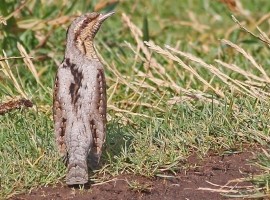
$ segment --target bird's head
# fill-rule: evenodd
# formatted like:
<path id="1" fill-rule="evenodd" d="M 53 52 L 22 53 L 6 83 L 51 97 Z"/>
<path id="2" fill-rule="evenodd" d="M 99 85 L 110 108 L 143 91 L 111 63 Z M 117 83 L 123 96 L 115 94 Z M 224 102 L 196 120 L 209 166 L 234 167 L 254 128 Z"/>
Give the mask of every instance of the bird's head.
<path id="1" fill-rule="evenodd" d="M 81 16 L 75 19 L 70 26 L 67 32 L 67 39 L 68 43 L 70 42 L 76 45 L 77 46 L 79 46 L 86 41 L 92 41 L 94 38 L 100 27 L 105 20 L 109 17 L 114 14 L 114 12 L 110 12 L 105 14 L 102 14 L 95 12 L 91 13 L 88 13 Z"/>

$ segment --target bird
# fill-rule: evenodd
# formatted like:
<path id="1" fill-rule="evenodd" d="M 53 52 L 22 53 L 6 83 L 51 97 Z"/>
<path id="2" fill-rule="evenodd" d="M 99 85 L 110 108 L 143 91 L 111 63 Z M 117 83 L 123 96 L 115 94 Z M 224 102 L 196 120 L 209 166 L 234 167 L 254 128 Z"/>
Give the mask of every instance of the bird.
<path id="1" fill-rule="evenodd" d="M 65 158 L 67 167 L 66 182 L 67 185 L 79 185 L 88 183 L 88 168 L 95 169 L 98 165 L 102 151 L 102 147 L 105 141 L 106 131 L 106 114 L 107 110 L 106 93 L 106 84 L 104 72 L 104 68 L 102 63 L 97 55 L 94 44 L 94 39 L 103 22 L 109 17 L 115 13 L 113 11 L 105 14 L 94 12 L 84 14 L 78 17 L 72 22 L 67 31 L 66 47 L 63 61 L 59 66 L 56 73 L 53 96 L 53 116 L 56 145 L 61 156 Z"/>

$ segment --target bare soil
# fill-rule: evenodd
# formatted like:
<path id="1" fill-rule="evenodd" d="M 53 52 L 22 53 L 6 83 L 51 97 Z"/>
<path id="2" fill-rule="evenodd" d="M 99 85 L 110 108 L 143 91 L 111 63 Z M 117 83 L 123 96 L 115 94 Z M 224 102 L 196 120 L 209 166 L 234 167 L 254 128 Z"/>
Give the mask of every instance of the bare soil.
<path id="1" fill-rule="evenodd" d="M 206 188 L 217 189 L 221 188 L 208 183 L 210 182 L 222 186 L 226 184 L 231 180 L 247 177 L 259 173 L 259 170 L 249 164 L 248 160 L 252 158 L 252 153 L 248 151 L 242 153 L 222 156 L 213 155 L 209 154 L 206 158 L 200 159 L 194 155 L 190 157 L 187 161 L 192 167 L 188 171 L 183 170 L 175 176 L 148 178 L 138 176 L 124 175 L 119 176 L 108 182 L 100 185 L 93 185 L 88 189 L 82 190 L 68 187 L 63 185 L 44 187 L 39 188 L 32 191 L 28 194 L 24 194 L 11 198 L 15 200 L 67 199 L 96 200 L 135 200 L 139 199 L 146 200 L 175 200 L 179 199 L 188 200 L 215 200 L 224 199 L 226 198 L 219 193 L 205 190 L 199 190 L 199 188 Z M 239 183 L 236 186 L 250 186 L 251 184 L 247 182 Z M 236 183 L 231 183 L 228 185 L 236 185 Z"/>

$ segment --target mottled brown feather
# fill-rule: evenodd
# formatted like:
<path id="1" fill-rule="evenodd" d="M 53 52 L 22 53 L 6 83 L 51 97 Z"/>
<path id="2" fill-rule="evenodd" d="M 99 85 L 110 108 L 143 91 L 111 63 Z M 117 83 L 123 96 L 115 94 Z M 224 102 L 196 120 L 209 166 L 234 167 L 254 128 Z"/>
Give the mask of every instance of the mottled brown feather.
<path id="1" fill-rule="evenodd" d="M 90 122 L 90 124 L 93 130 L 93 138 L 94 140 L 92 152 L 93 152 L 99 155 L 101 154 L 102 145 L 105 140 L 106 124 L 106 84 L 103 70 L 101 69 L 97 69 L 97 81 L 94 94 L 95 94 L 94 100 L 94 104 L 93 108 L 96 109 L 93 113 L 97 113 L 98 114 L 94 116 Z M 99 143 L 98 141 L 99 140 L 103 143 Z M 94 127 L 96 128 L 94 130 L 93 126 Z"/>
<path id="2" fill-rule="evenodd" d="M 67 150 L 66 151 L 65 137 L 66 119 L 67 118 L 64 118 L 63 110 L 62 110 L 60 102 L 58 97 L 59 91 L 58 77 L 56 76 L 54 88 L 53 99 L 53 115 L 54 121 L 60 123 L 57 125 L 55 125 L 55 133 L 56 143 L 61 156 L 66 156 Z"/>
<path id="3" fill-rule="evenodd" d="M 67 41 L 64 62 L 59 66 L 55 82 L 53 109 L 54 115 L 56 142 L 59 150 L 62 155 L 67 155 L 67 165 L 68 169 L 65 182 L 69 185 L 80 184 L 84 184 L 88 182 L 88 167 L 94 167 L 98 165 L 101 153 L 102 146 L 105 140 L 106 128 L 106 86 L 103 67 L 95 51 L 93 40 L 103 21 L 113 14 L 113 12 L 105 14 L 90 13 L 80 16 L 74 20 L 68 30 L 67 37 Z"/>

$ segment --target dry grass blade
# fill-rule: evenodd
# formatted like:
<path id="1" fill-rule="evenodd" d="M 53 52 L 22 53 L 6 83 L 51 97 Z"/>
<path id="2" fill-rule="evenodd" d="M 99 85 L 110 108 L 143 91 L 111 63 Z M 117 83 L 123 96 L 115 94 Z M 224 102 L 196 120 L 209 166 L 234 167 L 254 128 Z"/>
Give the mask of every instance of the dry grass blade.
<path id="1" fill-rule="evenodd" d="M 238 190 L 234 190 L 230 189 L 229 190 L 223 189 L 219 189 L 207 188 L 199 187 L 198 190 L 211 191 L 211 192 L 226 193 L 239 193 L 239 191 Z"/>
<path id="2" fill-rule="evenodd" d="M 146 45 L 151 49 L 155 51 L 159 54 L 163 55 L 170 59 L 175 61 L 180 65 L 186 70 L 192 74 L 196 77 L 204 84 L 208 87 L 212 89 L 217 95 L 223 98 L 225 98 L 225 96 L 221 90 L 216 89 L 196 72 L 196 70 L 189 66 L 184 63 L 179 57 L 175 56 L 166 50 L 162 49 L 160 46 L 156 45 L 152 42 L 145 42 Z"/>
<path id="3" fill-rule="evenodd" d="M 7 25 L 6 20 L 3 16 L 0 15 L 0 24 L 2 24 Z"/>
<path id="4" fill-rule="evenodd" d="M 262 193 L 258 193 L 258 191 L 256 190 L 250 190 L 246 189 L 245 192 L 249 192 L 252 194 L 241 194 L 241 191 L 237 190 L 228 189 L 230 190 L 222 189 L 205 188 L 200 187 L 198 190 L 202 190 L 205 191 L 221 193 L 223 195 L 221 196 L 236 198 L 247 199 L 245 198 L 252 199 L 260 199 L 266 196 Z"/>
<path id="5" fill-rule="evenodd" d="M 252 86 L 251 84 L 245 83 L 241 81 L 237 80 L 235 80 L 235 83 L 245 90 L 245 91 L 251 95 L 248 96 L 251 96 L 255 98 L 258 98 L 265 101 L 268 101 L 268 97 L 270 94 L 270 93 L 264 91 L 264 90 L 257 87 Z"/>
<path id="6" fill-rule="evenodd" d="M 2 72 L 6 75 L 5 76 L 11 80 L 14 86 L 20 95 L 24 97 L 24 98 L 28 98 L 27 97 L 21 86 L 16 79 L 11 69 L 7 59 L 3 60 L 5 61 L 0 61 L 1 68 Z M 5 52 L 6 51 L 3 51 L 4 57 L 7 58 Z"/>
<path id="7" fill-rule="evenodd" d="M 126 85 L 127 86 L 134 91 L 134 92 L 140 94 L 138 95 L 142 95 L 143 94 L 139 92 L 138 88 L 134 87 L 131 83 L 129 83 L 127 79 L 128 79 L 128 77 L 124 77 L 117 69 L 115 65 L 113 63 L 110 65 L 106 62 L 102 55 L 97 51 L 97 53 L 99 57 L 102 61 L 103 65 L 104 63 L 108 69 L 109 70 L 116 76 L 117 83 Z"/>
<path id="8" fill-rule="evenodd" d="M 211 65 L 206 63 L 201 59 L 194 56 L 190 54 L 182 52 L 171 47 L 169 47 L 168 45 L 165 47 L 172 51 L 193 61 L 200 64 L 210 72 L 217 76 L 219 78 L 231 88 L 232 90 L 235 89 L 244 94 L 256 98 L 256 94 L 253 93 L 244 86 L 238 81 L 231 78 L 227 75 L 222 72 L 215 67 Z M 232 84 L 233 83 L 235 84 Z"/>
<path id="9" fill-rule="evenodd" d="M 268 19 L 270 18 L 270 13 L 268 13 L 264 15 L 256 22 L 256 27 L 257 27 Z M 235 17 L 234 16 L 234 18 L 235 18 Z M 238 24 L 239 26 L 239 23 Z M 241 25 L 242 25 L 242 24 L 241 23 Z"/>
<path id="10" fill-rule="evenodd" d="M 152 117 L 144 114 L 143 114 L 131 112 L 130 111 L 118 108 L 112 105 L 108 105 L 108 108 L 113 110 L 119 113 L 125 113 L 130 115 L 143 117 L 146 118 L 150 118 Z"/>
<path id="11" fill-rule="evenodd" d="M 270 40 L 266 34 L 261 31 L 257 26 L 258 31 L 259 29 L 260 35 L 261 36 L 258 36 L 253 33 L 245 28 L 232 14 L 232 19 L 238 24 L 240 28 L 254 37 L 265 43 L 269 46 L 270 46 Z M 262 23 L 263 22 L 258 22 L 258 24 Z"/>
<path id="12" fill-rule="evenodd" d="M 8 57 L 0 58 L 0 61 L 8 60 L 17 59 L 21 59 L 26 57 L 20 57 L 22 56 L 18 57 Z M 32 59 L 34 57 L 28 57 Z"/>
<path id="13" fill-rule="evenodd" d="M 11 13 L 7 16 L 5 17 L 5 21 L 6 21 L 16 14 L 17 13 L 27 5 L 30 1 L 31 0 L 27 0 L 25 1 L 21 1 L 21 4 Z"/>
<path id="14" fill-rule="evenodd" d="M 259 97 L 263 99 L 267 99 L 268 93 L 259 88 L 256 88 L 246 83 L 231 78 L 227 75 L 215 67 L 210 64 L 205 63 L 202 59 L 196 57 L 190 54 L 182 52 L 171 47 L 167 45 L 166 44 L 166 48 L 173 52 L 178 54 L 190 60 L 200 64 L 201 65 L 210 72 L 220 79 L 229 86 L 232 90 L 235 89 L 244 94 L 250 96 L 254 98 L 258 98 Z M 258 81 L 264 82 L 268 82 L 269 78 L 264 69 L 258 64 L 256 62 L 253 57 L 244 51 L 243 49 L 229 41 L 225 40 L 221 40 L 225 43 L 234 48 L 239 52 L 246 58 L 264 75 L 263 78 L 257 76 L 251 73 L 245 71 L 235 66 L 231 65 L 228 64 L 218 60 L 216 60 L 216 62 L 227 68 L 237 72 L 241 74 L 247 78 L 248 79 L 252 78 Z M 166 51 L 161 48 L 157 46 L 153 46 L 149 48 L 153 48 L 156 51 L 162 54 L 168 54 Z M 192 73 L 198 78 L 198 74 L 194 74 L 195 70 L 188 66 L 187 67 L 183 67 L 188 70 Z M 180 58 L 173 56 L 169 55 L 169 58 L 175 60 L 180 60 Z M 214 90 L 218 95 L 217 90 L 218 89 L 215 89 L 211 86 L 210 88 Z M 182 63 L 178 62 L 181 65 L 183 65 L 183 61 Z M 205 80 L 204 83 L 208 83 Z"/>
<path id="15" fill-rule="evenodd" d="M 224 67 L 240 74 L 244 76 L 248 82 L 233 79 L 215 66 L 208 64 L 201 59 L 168 46 L 165 47 L 169 50 L 164 49 L 150 41 L 151 42 L 142 42 L 142 32 L 136 25 L 132 23 L 130 19 L 126 14 L 122 14 L 123 21 L 129 28 L 134 39 L 135 39 L 137 46 L 135 47 L 131 44 L 126 42 L 127 45 L 135 55 L 134 63 L 132 69 L 139 75 L 135 77 L 124 77 L 114 65 L 110 65 L 105 62 L 108 68 L 117 78 L 113 80 L 111 79 L 114 83 L 112 89 L 112 93 L 109 98 L 109 103 L 113 99 L 112 95 L 116 92 L 116 87 L 123 85 L 133 90 L 133 93 L 127 101 L 117 102 L 125 109 L 118 109 L 113 105 L 109 106 L 114 110 L 120 113 L 124 113 L 134 115 L 133 109 L 139 106 L 144 106 L 155 105 L 155 100 L 151 99 L 146 103 L 141 102 L 141 98 L 143 94 L 142 89 L 146 89 L 156 91 L 155 85 L 159 87 L 172 89 L 177 94 L 184 94 L 187 96 L 172 98 L 166 103 L 173 104 L 188 100 L 198 100 L 220 104 L 220 102 L 203 92 L 209 88 L 216 93 L 216 95 L 222 98 L 226 98 L 222 90 L 213 86 L 212 83 L 215 77 L 219 78 L 223 82 L 230 88 L 230 91 L 237 91 L 245 95 L 255 98 L 267 99 L 269 95 L 265 90 L 264 92 L 263 84 L 269 81 L 268 77 L 263 68 L 247 53 L 241 48 L 234 44 L 226 40 L 221 40 L 226 44 L 233 47 L 247 58 L 264 76 L 262 77 L 256 75 L 251 72 L 243 70 L 235 65 L 232 65 L 219 60 L 214 60 L 223 67 Z M 177 66 L 171 63 L 176 62 L 186 70 L 190 75 L 190 77 L 195 77 L 206 86 L 204 91 L 199 91 L 184 88 L 178 85 L 174 79 L 166 71 L 167 69 L 156 61 L 149 49 L 151 49 L 165 57 L 170 62 L 172 67 L 181 78 L 182 75 Z M 197 72 L 195 68 L 186 64 L 177 56 L 171 53 L 171 51 L 178 54 L 190 60 L 199 64 L 215 76 L 210 80 L 206 80 L 202 75 Z M 144 67 L 145 71 L 141 71 L 135 67 L 138 60 L 144 63 Z M 159 109 L 159 111 L 163 111 L 165 109 Z"/>
<path id="16" fill-rule="evenodd" d="M 113 178 L 113 179 L 101 182 L 92 184 L 92 186 L 97 186 L 112 182 L 115 182 L 116 184 L 116 182 L 121 180 L 124 181 L 126 180 L 124 179 Z"/>
<path id="17" fill-rule="evenodd" d="M 201 92 L 200 94 L 198 90 L 196 94 L 195 92 L 193 93 L 187 94 L 180 97 L 177 96 L 172 98 L 169 101 L 168 99 L 168 104 L 172 104 L 171 105 L 184 102 L 187 101 L 195 100 L 196 101 L 201 101 L 211 103 L 213 103 L 217 105 L 225 105 L 223 104 L 219 101 L 210 97 L 205 97 L 205 94 Z"/>
<path id="18" fill-rule="evenodd" d="M 266 150 L 262 148 L 262 150 L 265 156 L 270 159 L 270 155 L 267 150 Z"/>
<path id="19" fill-rule="evenodd" d="M 146 88 L 154 91 L 157 89 L 150 84 L 149 85 L 149 81 L 159 87 L 165 88 L 169 88 L 174 91 L 175 94 L 179 94 L 184 93 L 188 95 L 193 93 L 196 95 L 197 93 L 204 94 L 203 92 L 197 91 L 192 92 L 180 86 L 176 83 L 175 78 L 172 78 L 169 73 L 166 72 L 166 68 L 158 63 L 155 58 L 152 57 L 152 54 L 146 46 L 147 42 L 143 43 L 142 38 L 142 32 L 137 26 L 132 23 L 130 19 L 127 15 L 123 14 L 122 17 L 124 22 L 129 28 L 137 44 L 137 48 L 134 48 L 131 44 L 126 42 L 127 46 L 131 49 L 135 56 L 134 66 L 139 59 L 144 62 L 144 66 L 145 72 L 141 71 L 134 67 L 135 72 L 139 75 L 137 76 L 143 79 L 141 80 L 136 79 L 132 81 L 132 84 L 141 88 Z M 191 78 L 195 74 L 196 77 L 201 81 L 209 88 L 209 87 L 216 92 L 219 96 L 224 97 L 223 93 L 214 88 L 205 80 L 192 68 L 186 65 L 178 58 L 174 58 L 169 60 L 169 62 L 177 61 L 177 62 L 182 64 L 184 68 L 191 72 Z M 177 65 L 171 64 L 171 66 L 176 72 L 181 78 L 183 75 L 178 68 Z M 172 57 L 173 55 L 166 51 L 167 55 Z M 135 105 L 138 103 L 134 102 L 133 105 Z M 199 99 L 202 100 L 202 98 Z"/>
<path id="20" fill-rule="evenodd" d="M 248 129 L 250 133 L 254 134 L 255 137 L 259 137 L 268 142 L 269 144 L 270 140 L 270 137 L 266 135 L 261 131 L 250 129 Z"/>
<path id="21" fill-rule="evenodd" d="M 146 58 L 145 62 L 146 61 L 149 61 L 153 67 L 157 70 L 160 75 L 165 75 L 166 70 L 165 69 L 164 67 L 159 64 L 158 63 L 154 58 L 152 58 L 151 54 L 144 44 L 143 40 L 142 39 L 143 34 L 142 33 L 140 29 L 132 23 L 129 17 L 124 13 L 122 14 L 122 18 L 125 24 L 130 28 L 132 35 L 136 41 L 138 46 L 137 47 L 137 53 L 141 49 Z"/>
<path id="22" fill-rule="evenodd" d="M 249 78 L 265 83 L 263 82 L 267 82 L 268 81 L 264 79 L 255 75 L 250 72 L 244 70 L 234 64 L 229 64 L 224 62 L 220 60 L 217 60 L 216 58 L 215 62 L 216 62 L 224 67 L 225 67 L 238 73 L 244 76 L 248 79 L 251 79 Z"/>
<path id="23" fill-rule="evenodd" d="M 232 181 L 229 181 L 226 185 L 221 185 L 213 183 L 209 181 L 205 181 L 209 184 L 217 187 L 223 188 L 236 189 L 241 189 L 254 188 L 254 186 L 239 186 L 236 184 L 232 186 L 228 185 L 228 184 L 232 182 Z M 240 182 L 238 178 L 237 181 L 234 181 L 233 182 L 233 183 L 237 182 L 235 183 L 243 182 L 243 180 L 241 181 Z"/>
<path id="24" fill-rule="evenodd" d="M 253 57 L 249 54 L 242 48 L 235 44 L 227 40 L 223 39 L 222 38 L 221 42 L 229 46 L 230 46 L 236 50 L 243 55 L 246 59 L 250 61 L 254 67 L 260 71 L 268 83 L 270 80 L 270 78 L 269 77 L 263 68 L 258 64 L 257 63 Z"/>
<path id="25" fill-rule="evenodd" d="M 38 74 L 35 67 L 34 66 L 33 62 L 31 61 L 30 57 L 27 53 L 25 49 L 21 44 L 17 43 L 17 48 L 19 49 L 21 56 L 22 54 L 23 60 L 24 62 L 34 77 L 38 84 L 42 86 L 44 88 L 42 84 L 39 79 Z"/>
<path id="26" fill-rule="evenodd" d="M 142 95 L 142 94 L 138 89 L 137 87 L 133 86 L 133 84 L 126 79 L 128 78 L 123 77 L 123 76 L 117 69 L 113 64 L 112 67 L 110 67 L 111 70 L 117 78 L 119 82 L 120 82 L 125 85 L 129 88 L 133 90 L 135 94 L 136 92 L 138 95 Z"/>
<path id="27" fill-rule="evenodd" d="M 258 26 L 257 29 L 260 33 L 260 38 L 261 38 L 265 41 L 267 42 L 268 46 L 270 46 L 270 39 L 266 33 L 262 31 Z"/>
<path id="28" fill-rule="evenodd" d="M 158 107 L 158 106 L 147 103 L 137 102 L 126 101 L 127 100 L 119 102 L 127 105 L 133 105 L 134 107 L 137 106 L 142 106 L 148 108 L 155 109 L 157 110 L 165 113 L 167 111 L 163 109 Z M 139 101 L 139 100 L 140 99 L 136 100 Z"/>
<path id="29" fill-rule="evenodd" d="M 264 91 L 264 90 L 267 85 L 264 85 L 260 86 L 257 84 L 253 82 L 250 82 L 254 84 L 253 85 L 247 82 L 246 83 L 244 82 L 238 81 L 240 80 L 234 80 L 238 83 L 246 87 L 247 88 L 249 88 L 249 90 L 251 93 L 256 95 L 256 98 L 259 98 L 264 100 L 266 101 L 270 100 L 268 98 L 270 95 L 270 93 L 266 91 Z"/>
<path id="30" fill-rule="evenodd" d="M 208 181 L 205 181 L 209 184 L 215 187 L 219 187 L 217 188 L 213 188 L 199 187 L 198 190 L 208 191 L 212 192 L 216 192 L 220 193 L 224 196 L 228 197 L 241 198 L 258 198 L 265 197 L 265 194 L 260 191 L 264 189 L 262 188 L 257 188 L 253 186 L 238 186 L 238 183 L 242 183 L 247 181 L 247 180 L 242 178 L 240 179 L 236 179 L 228 182 L 224 185 L 220 185 L 212 183 Z M 231 184 L 234 183 L 234 185 L 228 185 Z"/>

